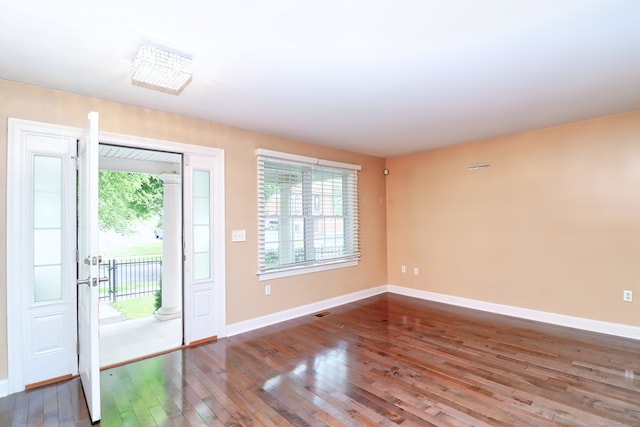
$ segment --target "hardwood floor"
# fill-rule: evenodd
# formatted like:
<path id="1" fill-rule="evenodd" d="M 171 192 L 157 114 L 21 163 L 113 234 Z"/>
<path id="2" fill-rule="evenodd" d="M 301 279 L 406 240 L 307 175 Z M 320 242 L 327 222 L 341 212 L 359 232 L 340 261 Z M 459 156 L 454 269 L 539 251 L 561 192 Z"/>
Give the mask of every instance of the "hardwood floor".
<path id="1" fill-rule="evenodd" d="M 468 310 L 391 294 L 385 294 L 330 310 L 331 314 L 321 317 L 309 316 L 196 347 L 102 371 L 103 426 L 205 426 L 214 425 L 237 426 L 347 426 L 390 425 L 484 426 L 511 425 L 640 426 L 640 342 Z M 48 425 L 90 426 L 78 379 L 9 396 L 0 400 L 0 426 Z"/>

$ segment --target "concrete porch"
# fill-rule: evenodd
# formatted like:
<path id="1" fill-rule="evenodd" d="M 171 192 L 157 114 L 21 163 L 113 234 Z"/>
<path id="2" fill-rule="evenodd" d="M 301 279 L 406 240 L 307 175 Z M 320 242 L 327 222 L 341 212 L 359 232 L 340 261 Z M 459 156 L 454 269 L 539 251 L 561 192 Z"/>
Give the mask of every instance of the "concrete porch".
<path id="1" fill-rule="evenodd" d="M 111 307 L 106 303 L 100 303 L 100 366 L 104 367 L 125 362 L 168 350 L 178 347 L 182 344 L 182 317 L 161 322 L 153 316 L 132 320 L 128 320 L 122 317 L 119 312 Z"/>

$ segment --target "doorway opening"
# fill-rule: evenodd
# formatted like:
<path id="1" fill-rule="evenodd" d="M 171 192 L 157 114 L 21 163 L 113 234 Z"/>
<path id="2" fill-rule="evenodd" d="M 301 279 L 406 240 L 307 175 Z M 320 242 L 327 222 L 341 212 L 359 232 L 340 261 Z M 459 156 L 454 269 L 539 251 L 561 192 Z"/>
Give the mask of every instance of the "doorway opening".
<path id="1" fill-rule="evenodd" d="M 143 358 L 179 347 L 183 344 L 182 276 L 182 232 L 181 225 L 182 199 L 181 195 L 182 155 L 174 153 L 104 144 L 100 144 L 99 171 L 99 223 L 100 229 L 99 242 L 102 259 L 100 264 L 101 282 L 99 296 L 100 366 L 105 367 Z"/>
<path id="2" fill-rule="evenodd" d="M 26 386 L 49 382 L 80 374 L 93 420 L 100 420 L 99 343 L 99 251 L 97 246 L 98 212 L 98 170 L 120 170 L 111 164 L 127 165 L 121 170 L 163 175 L 164 199 L 171 193 L 174 215 L 163 214 L 163 267 L 170 259 L 178 265 L 171 270 L 177 277 L 178 286 L 168 287 L 168 275 L 163 273 L 163 291 L 174 289 L 162 301 L 161 317 L 174 316 L 176 308 L 182 315 L 182 342 L 187 345 L 226 336 L 225 215 L 225 177 L 224 149 L 98 131 L 98 113 L 91 112 L 85 129 L 12 118 L 8 118 L 6 252 L 8 381 L 3 385 L 0 381 L 0 396 L 24 390 Z M 100 154 L 99 139 L 121 151 L 121 155 Z M 142 166 L 166 166 L 173 165 L 171 169 L 137 170 Z M 141 149 L 130 156 L 126 155 L 126 147 Z M 161 159 L 165 154 L 176 156 L 171 160 Z M 144 152 L 160 157 L 142 158 Z M 79 187 L 86 189 L 79 200 Z M 79 222 L 80 211 L 84 221 Z"/>

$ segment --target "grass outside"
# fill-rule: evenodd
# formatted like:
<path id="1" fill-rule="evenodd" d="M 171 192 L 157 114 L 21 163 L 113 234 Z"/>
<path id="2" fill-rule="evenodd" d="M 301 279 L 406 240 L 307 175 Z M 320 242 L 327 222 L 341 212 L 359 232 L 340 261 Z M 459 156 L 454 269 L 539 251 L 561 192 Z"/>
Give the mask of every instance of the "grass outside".
<path id="1" fill-rule="evenodd" d="M 155 296 L 151 295 L 141 297 L 113 302 L 109 304 L 128 319 L 137 319 L 152 316 L 155 311 Z M 162 240 L 157 240 L 151 243 L 127 246 L 123 245 L 111 250 L 105 250 L 103 254 L 103 259 L 119 258 L 141 256 L 154 256 L 162 254 Z M 119 287 L 119 291 L 130 291 L 142 286 L 148 287 L 150 283 L 136 285 L 131 285 L 123 287 Z M 108 292 L 108 289 L 101 289 L 101 293 Z"/>
<path id="2" fill-rule="evenodd" d="M 109 303 L 110 305 L 121 313 L 125 317 L 131 320 L 141 318 L 152 316 L 155 310 L 155 297 L 152 295 Z"/>
<path id="3" fill-rule="evenodd" d="M 154 288 L 158 287 L 159 283 L 157 280 L 152 282 L 146 282 L 138 284 L 134 284 L 119 286 L 117 288 L 118 293 L 135 293 L 135 291 L 143 292 L 150 288 Z M 101 297 L 108 294 L 110 292 L 108 287 L 101 287 L 99 292 L 100 292 Z"/>
<path id="4" fill-rule="evenodd" d="M 162 240 L 157 240 L 159 241 L 149 244 L 134 246 L 125 247 L 114 249 L 110 251 L 104 251 L 103 255 L 102 253 L 103 259 L 119 258 L 123 257 L 138 256 L 162 255 Z"/>

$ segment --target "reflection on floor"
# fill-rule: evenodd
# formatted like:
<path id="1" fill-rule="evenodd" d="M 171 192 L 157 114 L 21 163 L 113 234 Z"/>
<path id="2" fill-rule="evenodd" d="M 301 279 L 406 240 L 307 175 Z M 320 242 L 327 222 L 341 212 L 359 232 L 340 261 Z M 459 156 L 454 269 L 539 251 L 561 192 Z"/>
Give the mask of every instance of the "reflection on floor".
<path id="1" fill-rule="evenodd" d="M 140 319 L 128 320 L 122 319 L 118 312 L 105 304 L 100 304 L 100 366 L 104 367 L 143 357 L 178 347 L 182 344 L 182 322 L 180 318 L 166 321 L 159 321 L 153 316 Z"/>

